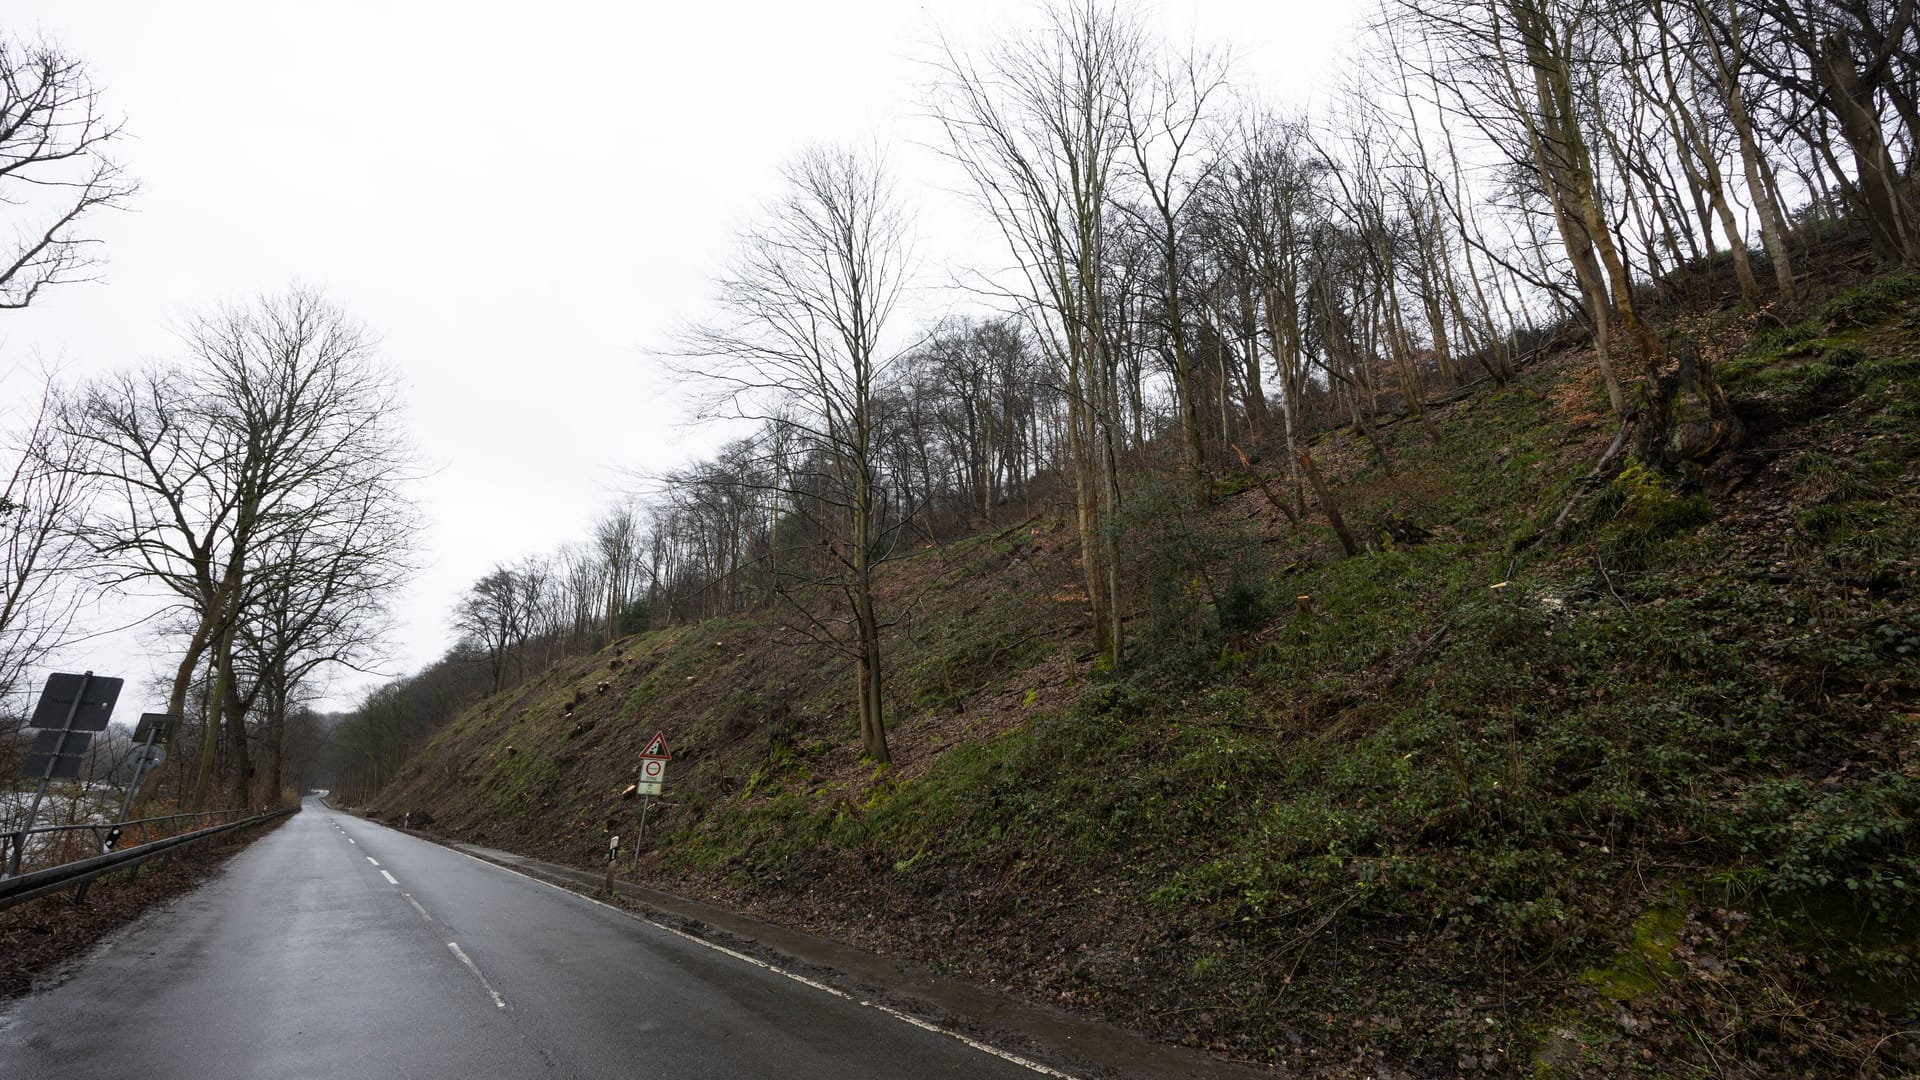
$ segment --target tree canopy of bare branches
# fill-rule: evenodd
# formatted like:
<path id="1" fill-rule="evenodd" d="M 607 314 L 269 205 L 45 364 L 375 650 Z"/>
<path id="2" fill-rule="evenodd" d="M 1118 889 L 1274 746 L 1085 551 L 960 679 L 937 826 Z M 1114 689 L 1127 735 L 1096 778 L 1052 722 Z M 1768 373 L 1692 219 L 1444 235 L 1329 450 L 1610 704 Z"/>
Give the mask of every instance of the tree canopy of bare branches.
<path id="1" fill-rule="evenodd" d="M 399 414 L 394 375 L 376 359 L 367 331 L 316 292 L 299 288 L 240 306 L 223 307 L 191 320 L 183 335 L 188 361 L 108 376 L 87 387 L 67 408 L 63 429 L 85 446 L 81 473 L 99 494 L 81 528 L 111 589 L 156 590 L 185 612 L 188 631 L 166 711 L 183 713 L 190 684 L 203 657 L 211 656 L 216 674 L 192 797 L 197 804 L 211 797 L 217 768 L 224 764 L 232 802 L 245 804 L 252 765 L 239 660 L 243 628 L 267 606 L 312 602 L 315 587 L 328 599 L 327 619 L 342 617 L 341 603 L 363 608 L 385 594 L 405 545 L 407 514 L 403 492 L 411 456 L 394 425 Z M 332 659 L 344 655 L 319 643 L 320 614 L 302 631 L 292 626 L 268 652 L 287 662 L 303 648 L 320 648 Z"/>
<path id="2" fill-rule="evenodd" d="M 848 654 L 855 662 L 862 747 L 868 758 L 887 762 L 879 617 L 874 602 L 873 574 L 889 543 L 880 507 L 880 419 L 876 403 L 892 359 L 887 328 L 909 276 L 909 229 L 879 154 L 838 147 L 814 147 L 784 169 L 785 193 L 741 239 L 736 256 L 721 278 L 718 316 L 688 333 L 682 347 L 685 371 L 714 388 L 710 400 L 718 415 L 764 422 L 796 451 L 775 483 L 793 495 L 786 509 L 804 517 L 820 539 L 817 586 L 828 586 L 845 597 L 841 615 L 828 617 L 801 603 L 804 626 L 815 640 Z"/>
<path id="3" fill-rule="evenodd" d="M 123 205 L 137 187 L 108 152 L 123 133 L 121 122 L 106 113 L 100 92 L 84 62 L 50 41 L 22 41 L 0 36 L 0 203 L 11 207 L 13 235 L 0 250 L 0 308 L 25 308 L 48 286 L 87 280 L 99 260 L 95 241 L 83 231 L 86 219 L 96 210 Z"/>
<path id="4" fill-rule="evenodd" d="M 0 716 L 24 711 L 31 675 L 67 637 L 84 594 L 73 579 L 84 566 L 85 553 L 72 539 L 72 522 L 84 512 L 88 491 L 75 467 L 76 442 L 58 428 L 56 391 L 50 381 L 30 414 L 15 418 L 20 428 L 7 434 L 12 444 L 0 448 L 10 466 L 0 490 Z"/>

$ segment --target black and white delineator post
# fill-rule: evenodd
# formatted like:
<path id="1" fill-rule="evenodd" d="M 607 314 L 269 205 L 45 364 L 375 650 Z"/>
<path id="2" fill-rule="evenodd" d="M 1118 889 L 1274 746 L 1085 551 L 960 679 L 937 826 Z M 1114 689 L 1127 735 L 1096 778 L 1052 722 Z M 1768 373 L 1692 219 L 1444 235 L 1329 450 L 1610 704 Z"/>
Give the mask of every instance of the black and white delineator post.
<path id="1" fill-rule="evenodd" d="M 663 732 L 656 732 L 643 751 L 635 791 L 642 796 L 642 812 L 630 862 L 629 876 L 637 872 L 637 860 L 640 852 L 652 800 L 663 792 L 665 764 L 670 760 L 670 753 L 665 742 Z"/>
<path id="2" fill-rule="evenodd" d="M 117 677 L 97 677 L 90 671 L 81 674 L 57 673 L 50 675 L 27 726 L 38 729 L 23 770 L 25 778 L 39 780 L 25 817 L 14 836 L 4 876 L 10 877 L 18 875 L 25 844 L 51 780 L 77 778 L 93 733 L 106 728 L 124 680 Z"/>

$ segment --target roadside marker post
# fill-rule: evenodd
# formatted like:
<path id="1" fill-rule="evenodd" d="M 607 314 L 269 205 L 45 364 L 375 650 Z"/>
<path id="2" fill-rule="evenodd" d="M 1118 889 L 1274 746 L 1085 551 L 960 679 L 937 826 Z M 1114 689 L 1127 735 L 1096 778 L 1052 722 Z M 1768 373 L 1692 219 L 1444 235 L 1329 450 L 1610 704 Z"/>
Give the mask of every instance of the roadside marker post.
<path id="1" fill-rule="evenodd" d="M 616 865 L 620 839 L 618 833 L 610 836 L 606 860 L 605 889 L 610 895 L 613 891 L 614 885 L 614 873 Z"/>
<path id="2" fill-rule="evenodd" d="M 652 800 L 662 794 L 666 765 L 671 756 L 662 731 L 657 731 L 643 750 L 635 789 L 642 797 L 642 810 L 629 869 L 630 876 L 637 872 L 637 864 Z"/>

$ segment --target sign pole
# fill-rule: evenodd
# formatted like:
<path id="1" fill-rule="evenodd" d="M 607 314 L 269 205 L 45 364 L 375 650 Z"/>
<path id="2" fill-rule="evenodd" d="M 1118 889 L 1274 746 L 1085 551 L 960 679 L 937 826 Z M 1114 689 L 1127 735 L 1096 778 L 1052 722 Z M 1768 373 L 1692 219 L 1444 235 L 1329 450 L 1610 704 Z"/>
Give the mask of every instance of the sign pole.
<path id="1" fill-rule="evenodd" d="M 96 828 L 95 833 L 101 854 L 106 854 L 118 843 L 134 796 L 147 769 L 148 755 L 154 743 L 155 730 L 150 726 L 146 738 L 137 751 L 139 755 L 134 774 L 115 822 L 110 828 L 103 830 Z M 81 884 L 73 896 L 73 903 L 78 904 L 84 902 L 93 881 L 88 881 Z M 129 873 L 137 874 L 137 864 Z"/>
<path id="2" fill-rule="evenodd" d="M 647 818 L 653 796 L 643 796 L 642 812 L 630 864 L 629 875 L 633 876 L 637 871 L 637 862 L 644 836 Z"/>
<path id="3" fill-rule="evenodd" d="M 55 770 L 58 756 L 49 752 L 47 762 L 24 820 L 15 836 L 5 876 L 11 877 L 19 875 L 24 846 Z M 79 687 L 68 710 L 62 731 L 69 731 L 82 703 L 87 685 L 93 674 L 90 670 L 82 675 Z"/>
<path id="4" fill-rule="evenodd" d="M 155 742 L 156 731 L 154 726 L 150 725 L 145 741 L 141 745 L 138 763 L 112 830 L 102 842 L 102 854 L 106 853 L 110 842 L 117 842 L 120 830 L 126 821 L 134 797 L 147 770 L 150 759 L 150 752 Z"/>

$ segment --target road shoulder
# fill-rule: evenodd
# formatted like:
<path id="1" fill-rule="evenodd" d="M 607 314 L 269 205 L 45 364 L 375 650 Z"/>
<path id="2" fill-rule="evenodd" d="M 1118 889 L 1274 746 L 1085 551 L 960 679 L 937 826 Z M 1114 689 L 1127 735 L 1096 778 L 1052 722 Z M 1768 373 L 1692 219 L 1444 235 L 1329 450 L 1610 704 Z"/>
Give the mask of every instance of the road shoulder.
<path id="1" fill-rule="evenodd" d="M 778 969 L 866 999 L 949 1032 L 964 1035 L 1083 1076 L 1212 1080 L 1240 1080 L 1277 1074 L 1214 1058 L 1199 1052 L 1155 1042 L 1138 1033 L 1017 1000 L 974 985 L 816 935 L 783 927 L 675 894 L 617 879 L 612 896 L 604 891 L 604 875 L 479 845 L 409 830 L 411 834 L 569 891 L 613 904 L 664 927 L 744 955 Z"/>

